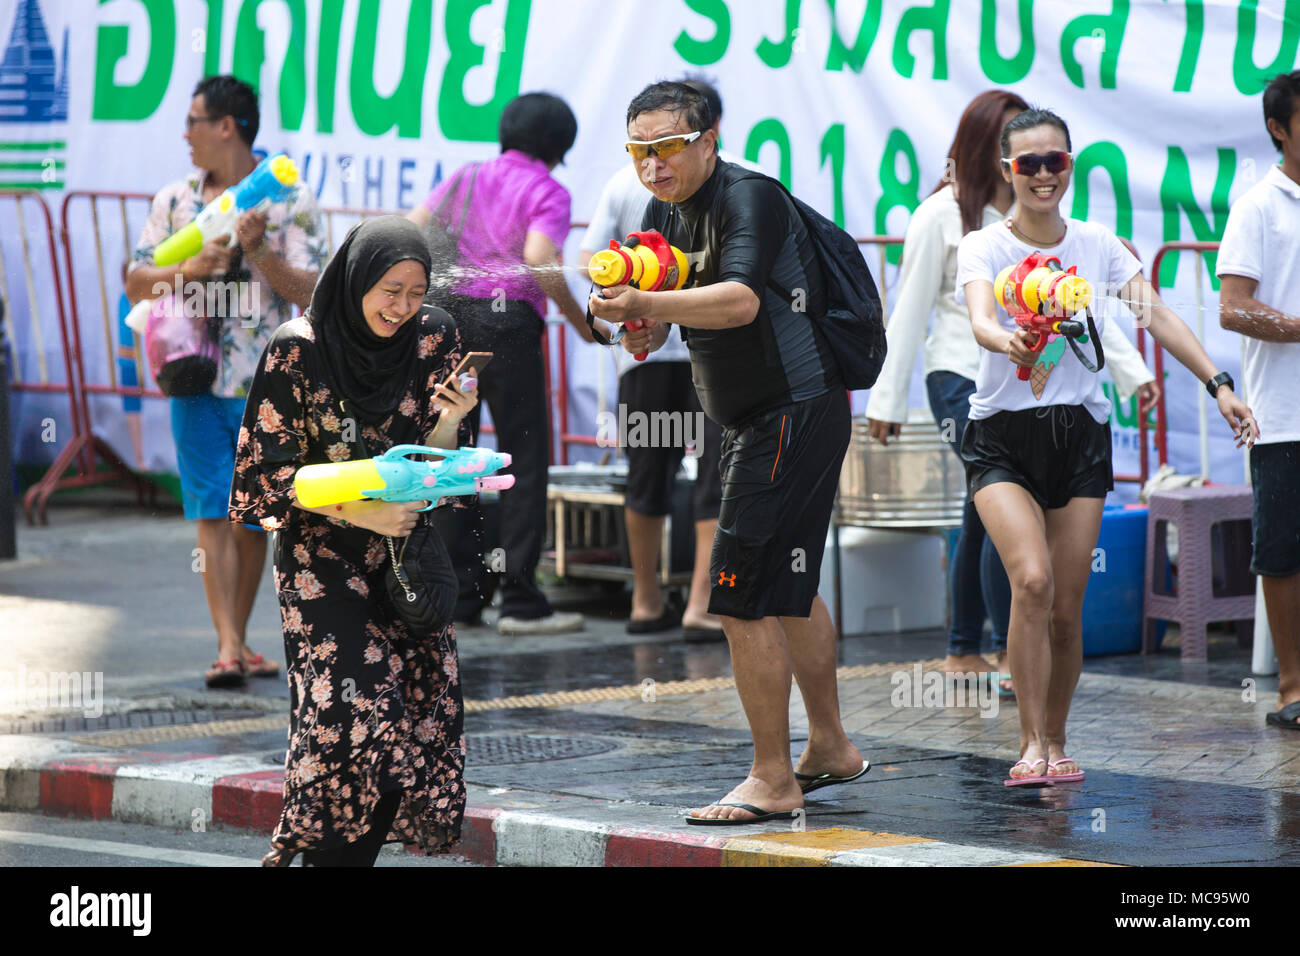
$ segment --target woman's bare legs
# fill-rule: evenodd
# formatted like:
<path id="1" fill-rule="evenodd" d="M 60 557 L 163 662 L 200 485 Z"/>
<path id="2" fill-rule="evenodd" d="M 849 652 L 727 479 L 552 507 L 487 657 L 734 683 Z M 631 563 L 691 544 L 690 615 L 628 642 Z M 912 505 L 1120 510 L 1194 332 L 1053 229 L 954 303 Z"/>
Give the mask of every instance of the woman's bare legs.
<path id="1" fill-rule="evenodd" d="M 1046 527 L 1055 585 L 1050 621 L 1051 675 L 1047 698 L 1046 725 L 1049 761 L 1060 761 L 1066 754 L 1066 725 L 1072 698 L 1082 666 L 1082 607 L 1086 588 L 1090 577 L 1094 549 L 1098 540 L 1105 500 L 1101 498 L 1073 498 L 1065 508 L 1047 510 Z M 1080 769 L 1072 761 L 1056 767 L 1057 773 L 1072 773 Z"/>
<path id="2" fill-rule="evenodd" d="M 998 482 L 979 489 L 972 499 L 1005 567 L 1013 590 L 1008 641 L 1009 664 L 1017 694 L 1021 734 L 1021 758 L 1031 764 L 1048 758 L 1047 703 L 1053 668 L 1049 636 L 1050 617 L 1053 605 L 1054 580 L 1044 512 L 1026 489 L 1012 482 Z M 1031 770 L 1020 768 L 1012 777 L 1042 774 L 1042 766 Z"/>

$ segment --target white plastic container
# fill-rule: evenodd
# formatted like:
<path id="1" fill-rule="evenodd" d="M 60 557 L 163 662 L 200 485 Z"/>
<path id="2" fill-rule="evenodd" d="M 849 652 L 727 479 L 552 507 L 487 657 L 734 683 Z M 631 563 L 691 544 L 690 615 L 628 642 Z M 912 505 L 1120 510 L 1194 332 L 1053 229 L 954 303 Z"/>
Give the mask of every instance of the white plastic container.
<path id="1" fill-rule="evenodd" d="M 947 586 L 943 563 L 943 537 L 933 531 L 904 531 L 840 527 L 843 633 L 847 635 L 942 629 L 946 626 Z M 832 539 L 828 533 L 825 554 L 821 565 L 820 594 L 833 615 L 835 590 Z"/>

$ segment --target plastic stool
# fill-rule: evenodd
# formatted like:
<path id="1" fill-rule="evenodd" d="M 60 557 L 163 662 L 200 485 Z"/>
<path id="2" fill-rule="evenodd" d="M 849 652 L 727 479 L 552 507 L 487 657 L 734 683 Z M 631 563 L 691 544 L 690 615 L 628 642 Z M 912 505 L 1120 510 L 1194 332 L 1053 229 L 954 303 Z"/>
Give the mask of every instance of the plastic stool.
<path id="1" fill-rule="evenodd" d="M 1230 556 L 1233 550 L 1224 535 L 1223 590 L 1231 593 L 1216 595 L 1214 568 L 1214 525 L 1226 522 L 1251 522 L 1252 491 L 1249 486 L 1214 485 L 1197 488 L 1176 488 L 1151 495 L 1146 544 L 1144 615 L 1142 651 L 1145 655 L 1156 648 L 1154 620 L 1177 621 L 1181 630 L 1181 660 L 1206 662 L 1206 627 L 1212 621 L 1244 621 L 1254 625 L 1255 591 L 1253 576 L 1244 575 L 1240 555 Z M 1174 522 L 1179 532 L 1177 594 L 1155 589 L 1157 579 L 1163 586 L 1167 558 L 1166 538 L 1161 523 Z"/>

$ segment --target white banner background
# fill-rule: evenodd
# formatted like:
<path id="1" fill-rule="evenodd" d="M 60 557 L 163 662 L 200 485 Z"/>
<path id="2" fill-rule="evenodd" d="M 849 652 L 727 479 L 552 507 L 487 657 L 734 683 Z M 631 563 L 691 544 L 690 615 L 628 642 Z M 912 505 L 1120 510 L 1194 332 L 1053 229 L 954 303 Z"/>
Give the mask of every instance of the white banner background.
<path id="1" fill-rule="evenodd" d="M 566 98 L 579 118 L 578 140 L 556 176 L 572 192 L 574 220 L 587 219 L 605 181 L 624 161 L 625 105 L 645 83 L 695 70 L 715 80 L 726 104 L 722 138 L 729 149 L 749 155 L 857 236 L 904 233 L 910 209 L 938 183 L 958 116 L 975 93 L 1000 85 L 1065 116 L 1080 159 L 1107 154 L 1122 169 L 1127 188 L 1116 190 L 1105 168 L 1093 169 L 1082 206 L 1076 181 L 1064 208 L 1130 234 L 1148 268 L 1162 241 L 1219 238 L 1227 207 L 1277 159 L 1262 123 L 1259 74 L 1295 68 L 1300 0 L 1244 2 L 1129 0 L 666 0 L 637 4 L 626 0 L 138 0 L 0 0 L 0 32 L 37 5 L 68 89 L 67 123 L 0 123 L 0 142 L 67 142 L 53 168 L 67 190 L 152 191 L 188 172 L 182 124 L 194 84 L 211 68 L 258 79 L 263 114 L 258 149 L 290 152 L 325 205 L 405 210 L 462 162 L 494 156 L 496 111 L 516 93 L 543 88 Z M 87 203 L 69 210 L 87 380 L 106 384 L 124 249 L 120 213 L 100 217 L 105 278 L 102 297 Z M 1239 377 L 1241 339 L 1218 328 L 1216 293 L 1207 275 L 1199 317 L 1193 258 L 1184 253 L 1166 297 L 1202 337 L 1215 362 Z M 570 360 L 570 431 L 593 433 L 598 400 L 613 404 L 616 382 L 609 357 L 566 331 Z M 1196 381 L 1171 359 L 1167 382 L 1170 460 L 1181 473 L 1200 472 Z M 28 382 L 39 378 L 16 230 L 9 211 L 0 206 L 1 237 L 20 375 Z M 25 392 L 15 398 L 15 445 L 21 461 L 49 461 L 59 445 L 39 441 L 42 420 L 67 421 L 66 403 Z M 145 400 L 145 465 L 150 471 L 175 468 L 165 403 Z M 1243 461 L 1211 405 L 1211 478 L 1242 482 Z M 94 430 L 132 459 L 120 398 L 92 398 Z M 1131 406 L 1113 413 L 1117 472 L 1136 472 L 1136 433 Z M 39 281 L 38 304 L 48 366 L 62 368 L 50 287 Z M 394 93 L 411 107 L 392 111 L 398 126 L 381 132 L 382 98 Z M 889 295 L 896 274 L 869 251 L 868 260 Z M 128 231 L 134 244 L 146 207 L 128 208 Z M 918 362 L 910 404 L 926 406 Z M 56 211 L 63 191 L 47 182 L 44 194 Z M 303 56 L 288 55 L 297 18 Z M 265 60 L 254 70 L 258 30 L 263 34 Z M 1032 60 L 1012 61 L 1032 43 Z M 589 457 L 595 450 L 574 449 L 570 459 Z M 565 252 L 576 259 L 578 230 Z M 106 334 L 103 303 L 114 321 Z M 1032 13 L 1022 35 L 1020 11 Z M 367 25 L 378 11 L 372 44 Z"/>

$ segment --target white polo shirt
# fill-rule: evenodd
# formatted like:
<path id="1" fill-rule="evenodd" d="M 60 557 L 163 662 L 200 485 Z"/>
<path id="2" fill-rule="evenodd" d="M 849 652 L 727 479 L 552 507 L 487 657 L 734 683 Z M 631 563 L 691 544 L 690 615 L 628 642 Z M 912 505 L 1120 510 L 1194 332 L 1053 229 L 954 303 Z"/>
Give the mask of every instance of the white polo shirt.
<path id="1" fill-rule="evenodd" d="M 1272 166 L 1264 178 L 1238 199 L 1232 207 L 1221 242 L 1216 269 L 1218 276 L 1233 275 L 1253 279 L 1258 283 L 1254 299 L 1290 317 L 1300 316 L 1300 184 L 1288 177 L 1279 166 Z M 1259 443 L 1300 442 L 1300 342 L 1270 342 L 1246 336 L 1243 366 L 1243 399 L 1250 407 L 1260 427 Z"/>

